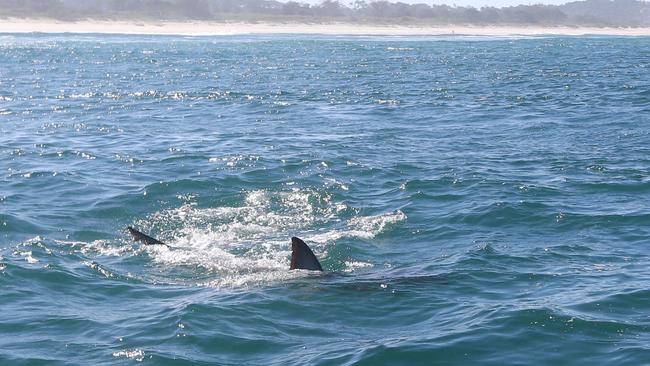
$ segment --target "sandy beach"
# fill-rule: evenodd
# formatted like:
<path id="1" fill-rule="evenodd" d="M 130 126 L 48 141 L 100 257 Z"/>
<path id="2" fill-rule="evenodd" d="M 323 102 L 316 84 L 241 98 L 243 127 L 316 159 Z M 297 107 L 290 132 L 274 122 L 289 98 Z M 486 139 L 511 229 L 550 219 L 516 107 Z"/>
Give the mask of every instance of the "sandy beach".
<path id="1" fill-rule="evenodd" d="M 6 18 L 0 20 L 0 33 L 73 33 L 138 34 L 204 36 L 215 35 L 270 34 L 304 34 L 349 35 L 419 36 L 430 35 L 465 35 L 488 36 L 543 35 L 585 35 L 650 36 L 650 28 L 607 28 L 585 27 L 541 27 L 491 26 L 468 26 L 462 25 L 428 26 L 381 25 L 342 23 L 275 23 L 259 22 L 255 23 L 233 22 L 151 22 L 90 20 L 67 22 L 48 19 L 28 19 Z"/>

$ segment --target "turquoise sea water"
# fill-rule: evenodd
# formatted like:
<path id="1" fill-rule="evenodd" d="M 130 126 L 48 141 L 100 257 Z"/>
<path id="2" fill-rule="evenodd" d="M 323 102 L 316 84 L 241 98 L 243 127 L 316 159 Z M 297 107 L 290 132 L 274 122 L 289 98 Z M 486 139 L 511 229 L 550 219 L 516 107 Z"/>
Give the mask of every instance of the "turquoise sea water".
<path id="1" fill-rule="evenodd" d="M 569 37 L 509 38 L 436 37 L 423 38 L 286 36 L 196 37 L 3 35 L 0 44 L 0 365 L 74 364 L 239 365 L 639 365 L 650 363 L 650 38 Z M 314 250 L 327 272 L 289 271 L 290 236 L 301 236 Z M 132 242 L 124 230 L 130 224 L 171 244 L 172 248 L 143 246 Z"/>

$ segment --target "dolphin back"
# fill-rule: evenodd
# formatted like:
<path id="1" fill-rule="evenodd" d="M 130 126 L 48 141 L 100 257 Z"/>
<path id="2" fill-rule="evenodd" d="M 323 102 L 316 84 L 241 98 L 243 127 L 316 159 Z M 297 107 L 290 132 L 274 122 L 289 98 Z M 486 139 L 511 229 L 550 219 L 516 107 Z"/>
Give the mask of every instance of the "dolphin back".
<path id="1" fill-rule="evenodd" d="M 127 229 L 132 236 L 134 240 L 142 243 L 148 245 L 153 245 L 157 244 L 166 245 L 166 244 L 156 239 L 138 231 L 131 227 L 127 227 Z"/>
<path id="2" fill-rule="evenodd" d="M 316 257 L 312 251 L 305 242 L 300 239 L 296 237 L 292 237 L 292 252 L 290 270 L 299 269 L 322 271 L 321 265 Z"/>

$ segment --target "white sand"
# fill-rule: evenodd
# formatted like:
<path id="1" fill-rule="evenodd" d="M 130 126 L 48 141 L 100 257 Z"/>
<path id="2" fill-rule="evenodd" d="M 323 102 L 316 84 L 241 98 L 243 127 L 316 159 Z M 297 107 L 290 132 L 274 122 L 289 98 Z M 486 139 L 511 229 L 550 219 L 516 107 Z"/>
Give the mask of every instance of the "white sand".
<path id="1" fill-rule="evenodd" d="M 490 26 L 423 26 L 379 25 L 340 23 L 321 23 L 317 24 L 295 23 L 268 23 L 262 22 L 254 23 L 232 22 L 153 22 L 88 20 L 73 22 L 66 22 L 47 19 L 29 19 L 8 18 L 0 20 L 0 33 L 81 33 L 179 35 L 229 35 L 252 34 L 314 34 L 337 35 L 394 35 L 398 36 L 419 35 L 453 35 L 502 36 L 525 35 L 583 35 L 587 34 L 600 35 L 650 36 L 650 28 L 607 28 L 585 27 L 540 27 Z"/>

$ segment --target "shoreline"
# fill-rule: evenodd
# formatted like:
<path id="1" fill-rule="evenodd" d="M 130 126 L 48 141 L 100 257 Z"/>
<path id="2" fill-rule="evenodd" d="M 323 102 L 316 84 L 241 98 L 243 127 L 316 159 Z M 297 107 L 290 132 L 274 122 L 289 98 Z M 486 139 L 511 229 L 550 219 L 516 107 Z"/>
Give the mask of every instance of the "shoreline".
<path id="1" fill-rule="evenodd" d="M 455 35 L 478 36 L 548 36 L 552 35 L 563 36 L 597 35 L 610 36 L 650 36 L 650 28 L 620 28 L 574 27 L 560 26 L 556 27 L 522 26 L 476 26 L 464 25 L 424 26 L 358 24 L 342 22 L 330 23 L 303 23 L 257 22 L 253 23 L 243 22 L 222 22 L 200 21 L 174 22 L 85 20 L 72 22 L 47 19 L 29 19 L 5 18 L 0 20 L 0 33 L 41 33 L 58 34 L 62 33 L 83 34 L 118 34 L 151 35 L 208 36 L 241 35 L 278 35 L 285 34 L 375 36 L 448 36 Z"/>

